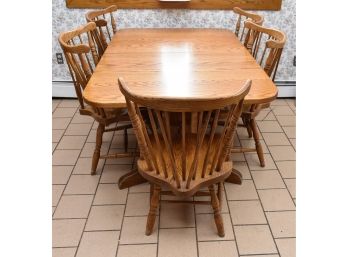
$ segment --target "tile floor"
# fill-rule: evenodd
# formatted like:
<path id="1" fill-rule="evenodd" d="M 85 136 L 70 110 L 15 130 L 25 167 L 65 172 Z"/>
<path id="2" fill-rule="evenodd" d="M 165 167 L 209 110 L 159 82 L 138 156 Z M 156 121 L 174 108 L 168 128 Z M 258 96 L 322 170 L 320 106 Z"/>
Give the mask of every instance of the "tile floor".
<path id="1" fill-rule="evenodd" d="M 286 257 L 295 256 L 295 210 L 296 200 L 295 185 L 296 181 L 295 160 L 296 116 L 295 99 L 278 99 L 272 103 L 271 107 L 261 112 L 257 118 L 265 154 L 266 168 L 259 167 L 256 153 L 232 155 L 236 168 L 243 173 L 244 180 L 242 185 L 225 184 L 224 199 L 222 210 L 226 234 L 224 238 L 219 238 L 216 233 L 212 211 L 209 206 L 182 204 L 162 204 L 157 219 L 154 232 L 151 236 L 144 236 L 146 217 L 149 206 L 149 185 L 145 184 L 126 190 L 119 190 L 117 186 L 118 178 L 132 168 L 134 159 L 124 159 L 101 161 L 95 176 L 89 175 L 97 125 L 91 118 L 79 115 L 77 100 L 61 100 L 53 99 L 52 104 L 53 119 L 52 144 L 53 160 L 52 179 L 53 257 L 180 257 L 216 257 L 259 256 Z M 122 135 L 110 132 L 105 134 L 102 152 L 115 151 L 122 146 Z M 253 143 L 248 137 L 245 128 L 239 128 L 235 144 L 249 145 Z M 135 146 L 135 137 L 130 134 L 130 146 Z"/>

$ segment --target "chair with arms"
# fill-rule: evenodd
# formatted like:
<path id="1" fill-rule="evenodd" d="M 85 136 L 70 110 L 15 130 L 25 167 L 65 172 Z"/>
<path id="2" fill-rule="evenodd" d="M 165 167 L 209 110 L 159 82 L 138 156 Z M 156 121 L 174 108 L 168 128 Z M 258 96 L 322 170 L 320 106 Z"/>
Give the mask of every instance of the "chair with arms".
<path id="1" fill-rule="evenodd" d="M 244 24 L 246 20 L 251 21 L 259 25 L 262 25 L 264 20 L 263 16 L 254 13 L 248 12 L 238 7 L 234 7 L 232 11 L 238 15 L 238 17 L 235 28 L 235 34 L 240 41 L 243 41 L 243 39 L 245 36 L 245 29 Z M 242 31 L 241 29 L 242 26 Z"/>
<path id="2" fill-rule="evenodd" d="M 116 24 L 115 19 L 113 15 L 113 13 L 117 11 L 117 7 L 116 5 L 112 5 L 104 9 L 90 11 L 85 14 L 87 22 L 95 22 L 97 27 L 97 28 L 94 33 L 95 38 L 99 51 L 103 54 L 108 45 L 116 31 Z"/>
<path id="3" fill-rule="evenodd" d="M 223 98 L 196 98 L 192 99 L 182 98 L 166 98 L 150 96 L 146 96 L 137 93 L 136 87 L 128 86 L 120 77 L 118 86 L 125 97 L 129 113 L 138 143 L 141 156 L 137 162 L 138 171 L 151 185 L 150 210 L 148 216 L 146 228 L 146 236 L 151 234 L 155 223 L 156 213 L 159 203 L 160 194 L 176 196 L 183 200 L 196 195 L 205 195 L 211 197 L 211 201 L 190 201 L 196 204 L 211 204 L 214 211 L 214 217 L 219 236 L 224 237 L 224 229 L 221 214 L 222 187 L 224 181 L 232 174 L 233 161 L 226 161 L 229 154 L 237 122 L 241 113 L 245 95 L 249 92 L 251 81 L 248 80 L 235 95 L 230 94 Z M 228 108 L 229 112 L 224 117 L 225 124 L 222 128 L 217 125 L 223 108 Z M 192 128 L 192 118 L 197 117 L 196 127 Z M 148 122 L 144 121 L 143 114 L 146 109 Z M 199 190 L 209 188 L 209 192 Z M 182 202 L 181 200 L 171 202 Z M 139 106 L 143 108 L 141 112 Z"/>
<path id="4" fill-rule="evenodd" d="M 128 157 L 133 155 L 133 153 L 128 153 L 127 150 L 128 140 L 127 133 L 127 129 L 131 128 L 131 123 L 117 127 L 117 122 L 122 121 L 129 121 L 129 117 L 125 109 L 118 109 L 96 108 L 85 103 L 82 94 L 94 70 L 100 59 L 101 55 L 96 46 L 93 35 L 93 31 L 97 28 L 95 22 L 91 22 L 72 31 L 60 33 L 59 42 L 64 53 L 73 82 L 80 106 L 79 110 L 81 115 L 87 115 L 93 117 L 99 124 L 97 129 L 96 144 L 92 161 L 91 174 L 95 174 L 97 167 L 100 158 L 107 158 Z M 103 132 L 124 130 L 125 149 L 125 153 L 120 153 L 104 156 L 100 156 L 100 148 L 101 150 Z M 116 123 L 115 128 L 104 128 L 114 123 Z"/>
<path id="5" fill-rule="evenodd" d="M 271 79 L 274 81 L 281 56 L 286 41 L 286 37 L 284 33 L 278 30 L 263 27 L 250 21 L 246 21 L 244 24 L 246 33 L 243 44 Z M 256 151 L 261 165 L 263 168 L 265 165 L 263 150 L 259 138 L 259 134 L 255 119 L 261 110 L 269 107 L 271 103 L 267 103 L 263 104 L 256 104 L 244 106 L 243 111 L 241 116 L 244 124 L 248 130 L 249 138 L 253 137 L 255 142 L 255 148 L 236 148 L 232 149 L 232 152 L 252 152 Z"/>

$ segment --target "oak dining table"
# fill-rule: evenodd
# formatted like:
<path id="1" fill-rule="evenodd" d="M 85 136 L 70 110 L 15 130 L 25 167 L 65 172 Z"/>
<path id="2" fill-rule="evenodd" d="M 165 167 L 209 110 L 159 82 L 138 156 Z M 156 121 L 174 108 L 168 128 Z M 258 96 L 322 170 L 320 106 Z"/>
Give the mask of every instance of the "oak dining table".
<path id="1" fill-rule="evenodd" d="M 269 103 L 277 97 L 278 90 L 274 83 L 240 42 L 232 31 L 224 29 L 191 29 L 182 28 L 178 29 L 121 29 L 116 33 L 99 62 L 83 93 L 84 100 L 92 106 L 103 108 L 126 108 L 125 99 L 119 89 L 117 81 L 121 76 L 136 92 L 145 96 L 176 97 L 185 98 L 189 101 L 193 99 L 222 96 L 228 91 L 237 91 L 248 78 L 252 80 L 251 90 L 245 98 L 244 104 L 256 104 Z M 120 178 L 118 185 L 121 189 L 146 182 L 136 171 L 132 171 Z M 233 172 L 226 182 L 241 184 L 240 172 Z"/>

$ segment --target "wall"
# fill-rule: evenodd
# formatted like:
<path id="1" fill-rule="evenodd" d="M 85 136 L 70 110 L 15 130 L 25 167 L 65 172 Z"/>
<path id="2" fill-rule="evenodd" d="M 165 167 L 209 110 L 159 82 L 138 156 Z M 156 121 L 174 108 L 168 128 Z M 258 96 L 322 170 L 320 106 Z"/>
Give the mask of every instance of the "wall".
<path id="1" fill-rule="evenodd" d="M 178 10 L 117 10 L 116 19 L 118 29 L 129 28 L 183 28 L 187 27 L 194 28 L 224 28 L 234 30 L 234 26 L 236 18 L 232 11 Z M 281 11 L 260 11 L 256 12 L 265 16 L 265 26 L 279 29 L 285 32 L 287 36 L 287 41 L 278 70 L 276 80 L 279 81 L 296 81 L 296 71 L 293 65 L 293 59 L 296 49 L 295 43 L 296 39 L 296 9 L 295 0 L 283 0 Z M 66 8 L 65 0 L 53 0 L 52 6 L 52 81 L 72 81 L 66 65 L 61 65 L 57 64 L 55 53 L 62 52 L 57 39 L 60 32 L 70 30 L 86 22 L 84 16 L 87 11 L 86 9 L 70 9 Z"/>

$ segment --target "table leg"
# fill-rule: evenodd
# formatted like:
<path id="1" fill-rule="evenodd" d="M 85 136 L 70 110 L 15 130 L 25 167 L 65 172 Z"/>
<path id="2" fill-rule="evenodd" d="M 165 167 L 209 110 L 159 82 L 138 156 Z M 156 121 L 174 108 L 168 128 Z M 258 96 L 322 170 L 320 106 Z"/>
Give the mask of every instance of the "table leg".
<path id="1" fill-rule="evenodd" d="M 140 175 L 136 169 L 128 173 L 119 178 L 118 185 L 119 189 L 123 189 L 127 188 L 141 184 L 148 182 Z"/>
<path id="2" fill-rule="evenodd" d="M 227 183 L 229 183 L 241 185 L 242 183 L 242 174 L 237 170 L 233 168 L 231 173 L 229 177 L 224 181 Z"/>

